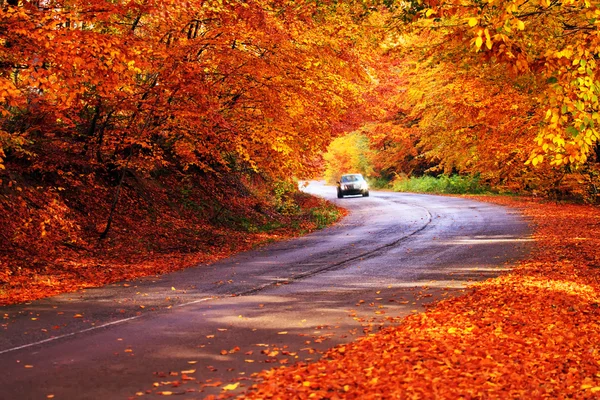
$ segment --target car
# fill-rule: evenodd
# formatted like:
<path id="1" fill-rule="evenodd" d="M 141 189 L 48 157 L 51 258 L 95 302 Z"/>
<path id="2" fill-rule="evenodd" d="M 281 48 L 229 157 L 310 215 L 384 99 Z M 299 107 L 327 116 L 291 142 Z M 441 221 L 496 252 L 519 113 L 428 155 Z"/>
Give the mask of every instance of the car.
<path id="1" fill-rule="evenodd" d="M 368 184 L 364 178 L 361 174 L 346 174 L 341 176 L 339 181 L 337 183 L 337 197 L 342 198 L 346 195 L 361 195 L 364 197 L 369 197 L 369 189 Z"/>

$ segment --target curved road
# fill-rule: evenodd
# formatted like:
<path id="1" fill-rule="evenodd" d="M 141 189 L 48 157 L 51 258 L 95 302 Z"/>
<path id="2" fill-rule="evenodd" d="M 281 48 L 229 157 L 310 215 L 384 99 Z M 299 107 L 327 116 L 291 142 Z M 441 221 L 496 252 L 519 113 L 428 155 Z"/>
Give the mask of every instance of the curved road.
<path id="1" fill-rule="evenodd" d="M 386 316 L 402 316 L 423 310 L 428 303 L 460 292 L 467 282 L 494 276 L 528 251 L 529 231 L 527 224 L 513 211 L 497 206 L 459 198 L 371 191 L 369 198 L 355 197 L 335 199 L 335 189 L 313 181 L 304 190 L 327 198 L 349 209 L 351 214 L 336 226 L 296 239 L 274 244 L 215 263 L 171 274 L 58 296 L 24 305 L 2 307 L 3 318 L 0 342 L 0 399 L 118 399 L 144 394 L 144 398 L 155 398 L 162 391 L 181 394 L 180 398 L 193 399 L 221 391 L 223 387 L 212 387 L 217 383 L 241 382 L 236 391 L 243 390 L 251 373 L 287 363 L 318 358 L 320 351 L 357 338 L 386 324 L 398 322 Z"/>

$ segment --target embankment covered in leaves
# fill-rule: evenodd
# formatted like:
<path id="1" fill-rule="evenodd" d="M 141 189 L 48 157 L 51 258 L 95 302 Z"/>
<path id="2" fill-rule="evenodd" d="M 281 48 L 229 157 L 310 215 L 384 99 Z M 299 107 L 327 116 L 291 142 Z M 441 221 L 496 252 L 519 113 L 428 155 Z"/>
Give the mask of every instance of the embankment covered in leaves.
<path id="1" fill-rule="evenodd" d="M 107 174 L 71 170 L 67 181 L 56 174 L 54 180 L 41 180 L 21 169 L 21 174 L 14 173 L 11 181 L 0 189 L 0 305 L 28 301 L 51 295 L 138 277 L 168 272 L 226 257 L 234 252 L 243 251 L 259 244 L 300 234 L 319 228 L 338 219 L 343 212 L 325 201 L 300 192 L 293 184 L 267 181 L 257 175 L 224 175 L 219 179 L 208 176 L 188 175 L 166 170 L 152 178 L 144 178 L 128 169 L 122 179 L 115 181 Z M 82 178 L 73 180 L 75 173 Z M 12 171 L 20 171 L 13 164 Z"/>
<path id="2" fill-rule="evenodd" d="M 352 399 L 427 398 L 446 399 L 467 398 L 597 398 L 600 394 L 600 272 L 600 213 L 597 207 L 546 203 L 535 201 L 492 198 L 488 200 L 519 208 L 534 224 L 537 247 L 533 254 L 510 272 L 476 285 L 466 294 L 455 299 L 442 301 L 424 313 L 407 317 L 396 327 L 392 327 L 345 346 L 344 351 L 334 348 L 318 362 L 271 370 L 263 374 L 264 381 L 243 397 L 250 399 L 286 399 L 291 398 Z"/>

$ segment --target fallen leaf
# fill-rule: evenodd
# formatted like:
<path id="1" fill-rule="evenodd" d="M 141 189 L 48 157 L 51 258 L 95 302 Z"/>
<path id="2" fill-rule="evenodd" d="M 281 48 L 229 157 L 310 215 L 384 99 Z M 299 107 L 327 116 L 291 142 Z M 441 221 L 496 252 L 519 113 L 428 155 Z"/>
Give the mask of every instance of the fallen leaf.
<path id="1" fill-rule="evenodd" d="M 234 383 L 230 384 L 229 384 L 223 387 L 223 390 L 226 391 L 231 391 L 237 389 L 238 385 L 239 387 L 239 382 Z"/>
<path id="2" fill-rule="evenodd" d="M 183 374 L 193 374 L 197 371 L 194 369 L 190 370 L 186 370 L 180 372 Z"/>

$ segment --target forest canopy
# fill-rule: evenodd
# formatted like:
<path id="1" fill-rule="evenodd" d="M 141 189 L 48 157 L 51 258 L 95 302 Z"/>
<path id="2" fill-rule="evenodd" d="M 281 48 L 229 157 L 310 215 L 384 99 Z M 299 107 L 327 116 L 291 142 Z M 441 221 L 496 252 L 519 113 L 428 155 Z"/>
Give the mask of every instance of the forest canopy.
<path id="1" fill-rule="evenodd" d="M 64 173 L 72 154 L 89 168 L 119 171 L 125 168 L 146 174 L 163 168 L 190 169 L 217 179 L 219 174 L 241 172 L 281 179 L 309 176 L 321 169 L 321 154 L 334 138 L 357 129 L 367 134 L 375 176 L 390 179 L 395 176 L 428 173 L 478 174 L 491 184 L 518 190 L 594 191 L 598 175 L 598 53 L 598 4 L 586 1 L 550 2 L 545 0 L 437 1 L 191 1 L 11 1 L 3 1 L 0 22 L 0 168 L 6 170 L 9 162 L 26 163 L 29 173 Z"/>
<path id="2" fill-rule="evenodd" d="M 600 12 L 597 2 L 499 1 L 459 1 L 392 2 L 385 12 L 385 31 L 379 44 L 377 70 L 377 117 L 356 131 L 370 139 L 368 148 L 362 145 L 354 149 L 362 163 L 353 168 L 362 171 L 371 170 L 370 178 L 390 180 L 423 175 L 456 174 L 473 176 L 499 190 L 566 196 L 593 201 L 597 200 L 600 154 L 598 125 L 599 89 L 597 61 L 599 52 L 598 19 Z M 345 162 L 328 163 L 328 175 L 337 175 L 336 165 Z M 329 154 L 339 153 L 340 141 L 333 141 Z M 370 162 L 365 170 L 365 156 Z"/>

